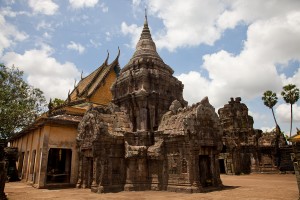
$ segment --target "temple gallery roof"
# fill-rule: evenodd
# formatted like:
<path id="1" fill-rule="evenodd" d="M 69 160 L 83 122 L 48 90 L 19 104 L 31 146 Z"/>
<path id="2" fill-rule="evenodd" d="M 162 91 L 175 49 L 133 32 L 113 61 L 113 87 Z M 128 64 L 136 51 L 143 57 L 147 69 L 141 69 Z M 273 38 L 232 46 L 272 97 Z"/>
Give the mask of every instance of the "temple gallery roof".
<path id="1" fill-rule="evenodd" d="M 98 68 L 90 74 L 87 76 L 81 79 L 78 84 L 74 87 L 73 91 L 69 95 L 68 100 L 72 102 L 75 101 L 89 97 L 95 92 L 98 87 L 104 80 L 108 73 L 112 70 L 117 70 L 117 74 L 120 70 L 118 60 L 120 53 L 120 49 L 118 53 L 118 54 L 114 61 L 110 64 L 108 64 L 109 53 L 104 63 Z"/>

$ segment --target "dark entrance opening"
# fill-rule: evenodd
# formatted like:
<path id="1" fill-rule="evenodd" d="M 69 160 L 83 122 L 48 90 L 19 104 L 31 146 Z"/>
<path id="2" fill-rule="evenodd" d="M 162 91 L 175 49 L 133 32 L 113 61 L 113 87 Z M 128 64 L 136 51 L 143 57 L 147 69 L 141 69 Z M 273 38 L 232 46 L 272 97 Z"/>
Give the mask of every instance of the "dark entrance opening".
<path id="1" fill-rule="evenodd" d="M 69 183 L 70 181 L 71 163 L 72 153 L 71 149 L 53 148 L 52 147 L 49 151 L 47 169 L 47 178 L 46 182 L 49 183 Z"/>
<path id="2" fill-rule="evenodd" d="M 225 163 L 224 159 L 219 159 L 219 166 L 220 172 L 221 174 L 225 174 L 226 172 L 225 167 Z"/>
<path id="3" fill-rule="evenodd" d="M 199 158 L 199 168 L 200 182 L 202 186 L 202 187 L 206 187 L 211 186 L 213 185 L 212 174 L 212 172 L 210 164 L 210 157 L 207 155 L 200 155 Z"/>
<path id="4" fill-rule="evenodd" d="M 25 154 L 25 152 L 22 152 L 19 158 L 19 160 L 18 164 L 19 162 L 18 167 L 18 176 L 21 180 L 22 178 L 22 173 L 24 160 Z"/>

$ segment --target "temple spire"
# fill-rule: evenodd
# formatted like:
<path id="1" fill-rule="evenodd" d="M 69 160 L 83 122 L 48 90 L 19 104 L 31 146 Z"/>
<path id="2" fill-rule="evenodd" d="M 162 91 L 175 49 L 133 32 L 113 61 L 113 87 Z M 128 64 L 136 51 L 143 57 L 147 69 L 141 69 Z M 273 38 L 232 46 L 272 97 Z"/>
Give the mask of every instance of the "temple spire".
<path id="1" fill-rule="evenodd" d="M 147 8 L 145 8 L 145 18 L 144 25 L 148 25 L 147 14 Z"/>

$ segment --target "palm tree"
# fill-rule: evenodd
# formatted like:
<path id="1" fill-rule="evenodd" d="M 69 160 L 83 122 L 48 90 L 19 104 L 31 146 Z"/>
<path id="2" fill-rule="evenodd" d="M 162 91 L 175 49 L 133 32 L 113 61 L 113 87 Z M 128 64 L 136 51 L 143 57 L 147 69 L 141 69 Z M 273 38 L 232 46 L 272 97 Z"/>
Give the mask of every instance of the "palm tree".
<path id="1" fill-rule="evenodd" d="M 289 84 L 285 86 L 284 85 L 282 93 L 281 94 L 283 97 L 286 103 L 289 103 L 291 106 L 291 114 L 290 131 L 290 136 L 291 138 L 292 127 L 293 113 L 292 109 L 292 105 L 298 101 L 299 97 L 299 89 L 295 86 L 297 85 Z"/>
<path id="2" fill-rule="evenodd" d="M 271 109 L 272 111 L 273 117 L 277 128 L 278 126 L 275 116 L 273 108 L 276 104 L 278 99 L 276 95 L 277 94 L 269 90 L 267 91 L 265 91 L 263 95 L 262 99 L 264 103 L 264 105 L 265 105 Z"/>

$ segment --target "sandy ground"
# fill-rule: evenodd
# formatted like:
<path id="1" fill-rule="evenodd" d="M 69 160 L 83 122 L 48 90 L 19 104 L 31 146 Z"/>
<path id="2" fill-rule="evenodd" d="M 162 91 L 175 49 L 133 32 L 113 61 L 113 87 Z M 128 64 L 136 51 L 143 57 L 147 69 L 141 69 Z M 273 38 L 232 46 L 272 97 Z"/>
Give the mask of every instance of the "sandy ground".
<path id="1" fill-rule="evenodd" d="M 297 200 L 299 195 L 295 175 L 291 174 L 252 174 L 250 175 L 234 176 L 222 175 L 221 178 L 225 186 L 226 186 L 224 190 L 205 193 L 184 194 L 184 193 L 150 191 L 140 192 L 124 192 L 100 194 L 93 193 L 88 189 L 78 189 L 74 188 L 68 189 L 56 189 L 52 190 L 44 189 L 36 189 L 22 182 L 18 182 L 6 183 L 5 190 L 9 200 L 32 200 L 36 199 L 75 200 L 84 200 L 82 199 L 97 200 L 148 200 L 152 199 L 159 200 L 163 200 L 167 199 L 172 200 L 193 200 L 198 199 L 217 200 L 248 199 L 252 200 L 265 199 Z"/>

